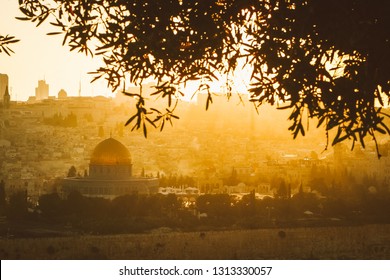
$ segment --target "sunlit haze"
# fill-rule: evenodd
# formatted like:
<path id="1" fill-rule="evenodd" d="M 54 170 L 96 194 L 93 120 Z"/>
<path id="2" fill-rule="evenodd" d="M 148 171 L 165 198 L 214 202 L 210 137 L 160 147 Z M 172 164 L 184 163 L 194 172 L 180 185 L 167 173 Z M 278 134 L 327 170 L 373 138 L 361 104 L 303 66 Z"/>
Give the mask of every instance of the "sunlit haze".
<path id="1" fill-rule="evenodd" d="M 39 80 L 45 80 L 49 85 L 49 96 L 57 96 L 58 92 L 63 89 L 71 96 L 78 96 L 79 92 L 79 86 L 81 81 L 81 95 L 86 96 L 100 95 L 107 96 L 113 96 L 104 79 L 96 81 L 92 84 L 90 82 L 94 77 L 86 73 L 95 71 L 99 67 L 100 61 L 76 52 L 70 52 L 68 46 L 62 46 L 63 37 L 61 35 L 55 36 L 47 36 L 46 34 L 53 31 L 54 27 L 47 22 L 37 28 L 33 23 L 18 20 L 14 18 L 23 14 L 18 10 L 18 1 L 12 0 L 2 0 L 0 12 L 0 34 L 5 35 L 9 34 L 21 40 L 21 41 L 10 46 L 15 53 L 10 56 L 3 54 L 0 57 L 0 73 L 7 74 L 9 77 L 11 100 L 27 100 L 29 96 L 34 96 L 37 85 Z"/>
<path id="2" fill-rule="evenodd" d="M 306 39 L 301 38 L 300 18 L 304 12 L 315 18 L 307 5 L 326 5 L 320 1 L 248 1 L 253 9 L 240 8 L 239 13 L 257 18 L 245 27 L 243 36 L 233 30 L 243 22 L 241 18 L 234 19 L 234 14 L 245 1 L 165 1 L 177 6 L 177 11 L 163 1 L 58 0 L 60 18 L 72 23 L 67 34 L 76 45 L 92 34 L 101 44 L 107 66 L 97 57 L 88 57 L 62 45 L 63 35 L 47 36 L 49 32 L 59 32 L 48 21 L 38 28 L 32 22 L 14 19 L 20 15 L 17 0 L 0 0 L 0 36 L 13 35 L 19 42 L 0 37 L 0 51 L 9 46 L 15 53 L 0 53 L 0 259 L 118 259 L 222 260 L 297 259 L 390 259 L 390 128 L 388 107 L 379 112 L 372 102 L 379 94 L 379 85 L 372 97 L 367 90 L 379 80 L 389 79 L 390 72 L 381 73 L 376 67 L 365 68 L 363 58 L 349 62 L 336 52 L 337 44 L 327 53 L 327 46 L 317 45 L 330 38 L 314 40 L 317 33 L 314 22 L 308 29 Z M 92 83 L 93 73 L 102 66 L 99 72 L 108 74 L 112 85 L 122 85 L 124 76 L 134 83 L 143 78 L 142 86 L 123 83 L 127 94 L 108 88 L 104 77 Z M 360 72 L 375 69 L 373 84 Z M 118 275 L 134 276 L 129 270 L 123 269 Z M 49 2 L 41 0 L 24 0 L 26 4 Z M 157 85 L 149 79 L 152 74 L 161 82 Z M 184 100 L 178 100 L 178 91 L 184 93 Z M 223 275 L 214 267 L 214 276 Z M 338 5 L 348 1 L 328 1 Z M 175 22 L 183 14 L 180 25 Z M 327 16 L 322 24 L 328 27 Z M 282 23 L 283 10 L 287 19 Z M 264 276 L 264 268 L 257 273 Z"/>
<path id="3" fill-rule="evenodd" d="M 52 26 L 47 21 L 37 28 L 33 23 L 18 20 L 14 18 L 23 16 L 18 7 L 18 1 L 12 0 L 2 0 L 0 12 L 0 34 L 14 36 L 22 41 L 10 46 L 15 53 L 10 56 L 4 55 L 0 55 L 0 73 L 8 74 L 10 82 L 10 89 L 11 99 L 23 101 L 27 100 L 29 96 L 34 96 L 38 80 L 45 80 L 49 85 L 49 96 L 56 96 L 61 89 L 65 90 L 69 96 L 78 96 L 81 83 L 81 96 L 93 96 L 102 95 L 107 97 L 114 96 L 111 89 L 107 87 L 107 82 L 102 78 L 92 83 L 93 76 L 87 72 L 94 72 L 102 63 L 99 57 L 86 56 L 84 53 L 70 52 L 67 45 L 62 45 L 63 35 L 47 36 L 48 32 L 59 31 Z M 248 86 L 248 70 L 238 69 L 235 74 L 232 89 L 232 93 L 246 93 Z M 186 95 L 184 99 L 189 100 L 198 87 L 199 83 L 188 83 L 186 87 L 181 89 Z M 216 82 L 210 87 L 213 92 L 225 92 L 225 81 L 221 82 Z"/>

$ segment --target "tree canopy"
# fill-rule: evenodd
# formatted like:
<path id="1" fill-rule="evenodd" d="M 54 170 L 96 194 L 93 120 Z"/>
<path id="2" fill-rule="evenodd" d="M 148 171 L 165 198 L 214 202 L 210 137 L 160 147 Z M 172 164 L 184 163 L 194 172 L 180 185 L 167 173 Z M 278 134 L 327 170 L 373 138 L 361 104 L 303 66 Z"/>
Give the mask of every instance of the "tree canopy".
<path id="1" fill-rule="evenodd" d="M 336 130 L 333 144 L 348 139 L 360 141 L 364 147 L 364 138 L 369 134 L 375 139 L 375 132 L 390 134 L 390 131 L 383 121 L 387 115 L 380 109 L 388 104 L 387 98 L 390 94 L 390 2 L 385 0 L 305 0 L 143 0 L 19 0 L 21 12 L 26 16 L 20 19 L 36 22 L 37 26 L 48 18 L 58 30 L 49 34 L 64 34 L 63 44 L 68 44 L 71 49 L 102 57 L 104 65 L 95 72 L 96 78 L 104 76 L 113 89 L 120 87 L 125 81 L 141 85 L 145 80 L 153 78 L 157 83 L 156 90 L 153 94 L 167 99 L 167 111 L 149 108 L 142 93 L 126 93 L 138 99 L 137 113 L 128 120 L 136 128 L 146 128 L 146 124 L 163 127 L 165 121 L 172 119 L 177 97 L 181 95 L 180 88 L 190 81 L 200 81 L 199 91 L 208 94 L 206 109 L 212 101 L 213 94 L 210 90 L 210 85 L 217 80 L 224 80 L 229 97 L 235 69 L 244 65 L 251 70 L 249 90 L 251 100 L 257 107 L 266 102 L 290 110 L 291 130 L 294 136 L 305 133 L 304 118 L 318 118 L 318 126 L 325 126 L 326 130 Z"/>

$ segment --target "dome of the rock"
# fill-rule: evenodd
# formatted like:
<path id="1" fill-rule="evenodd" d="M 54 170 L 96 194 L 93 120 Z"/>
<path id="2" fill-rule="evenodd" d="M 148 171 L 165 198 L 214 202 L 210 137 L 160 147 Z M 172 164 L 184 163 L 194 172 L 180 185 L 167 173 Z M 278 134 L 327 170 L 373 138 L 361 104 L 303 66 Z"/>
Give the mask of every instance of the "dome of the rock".
<path id="1" fill-rule="evenodd" d="M 89 167 L 89 173 L 86 172 L 84 177 L 79 176 L 63 178 L 63 190 L 66 195 L 73 191 L 77 191 L 86 196 L 96 197 L 113 198 L 120 195 L 132 194 L 136 193 L 145 194 L 156 193 L 158 189 L 158 178 L 134 177 L 132 174 L 132 165 L 130 152 L 122 143 L 110 137 L 100 142 L 94 149 L 91 155 Z"/>
<path id="2" fill-rule="evenodd" d="M 93 151 L 91 156 L 90 163 L 92 165 L 105 165 L 103 166 L 112 165 L 127 165 L 131 164 L 131 156 L 129 151 L 123 144 L 116 140 L 112 138 L 108 138 L 98 144 Z"/>

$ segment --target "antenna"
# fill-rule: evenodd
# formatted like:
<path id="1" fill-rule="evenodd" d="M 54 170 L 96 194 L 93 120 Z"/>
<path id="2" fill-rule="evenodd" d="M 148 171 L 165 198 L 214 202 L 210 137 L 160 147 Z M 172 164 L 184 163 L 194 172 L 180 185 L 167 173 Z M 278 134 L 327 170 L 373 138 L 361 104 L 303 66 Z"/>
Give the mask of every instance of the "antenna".
<path id="1" fill-rule="evenodd" d="M 79 85 L 78 96 L 81 97 L 81 78 L 79 81 Z"/>

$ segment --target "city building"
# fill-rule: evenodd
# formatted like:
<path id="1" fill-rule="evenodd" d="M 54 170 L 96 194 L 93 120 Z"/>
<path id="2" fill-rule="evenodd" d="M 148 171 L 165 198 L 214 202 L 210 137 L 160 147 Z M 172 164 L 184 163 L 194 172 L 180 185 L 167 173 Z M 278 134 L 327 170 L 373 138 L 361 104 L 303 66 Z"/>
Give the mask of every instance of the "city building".
<path id="1" fill-rule="evenodd" d="M 6 91 L 6 89 L 9 85 L 9 79 L 7 74 L 1 74 L 0 72 L 0 100 L 2 101 L 4 97 L 4 95 Z"/>
<path id="2" fill-rule="evenodd" d="M 36 100 L 41 100 L 48 99 L 49 95 L 49 86 L 46 82 L 45 80 L 40 80 L 38 81 L 38 85 L 35 89 L 35 94 Z"/>
<path id="3" fill-rule="evenodd" d="M 89 169 L 89 173 L 82 177 L 81 176 L 69 177 L 63 179 L 63 193 L 66 195 L 73 191 L 77 191 L 83 195 L 93 197 L 115 198 L 116 196 L 135 193 L 142 194 L 158 193 L 158 178 L 136 177 L 132 175 L 132 164 L 130 152 L 122 143 L 110 137 L 104 140 L 97 145 L 93 151 L 90 160 Z"/>
<path id="4" fill-rule="evenodd" d="M 8 85 L 5 90 L 5 92 L 3 98 L 3 108 L 5 109 L 9 109 L 10 105 L 10 96 L 8 88 Z"/>

